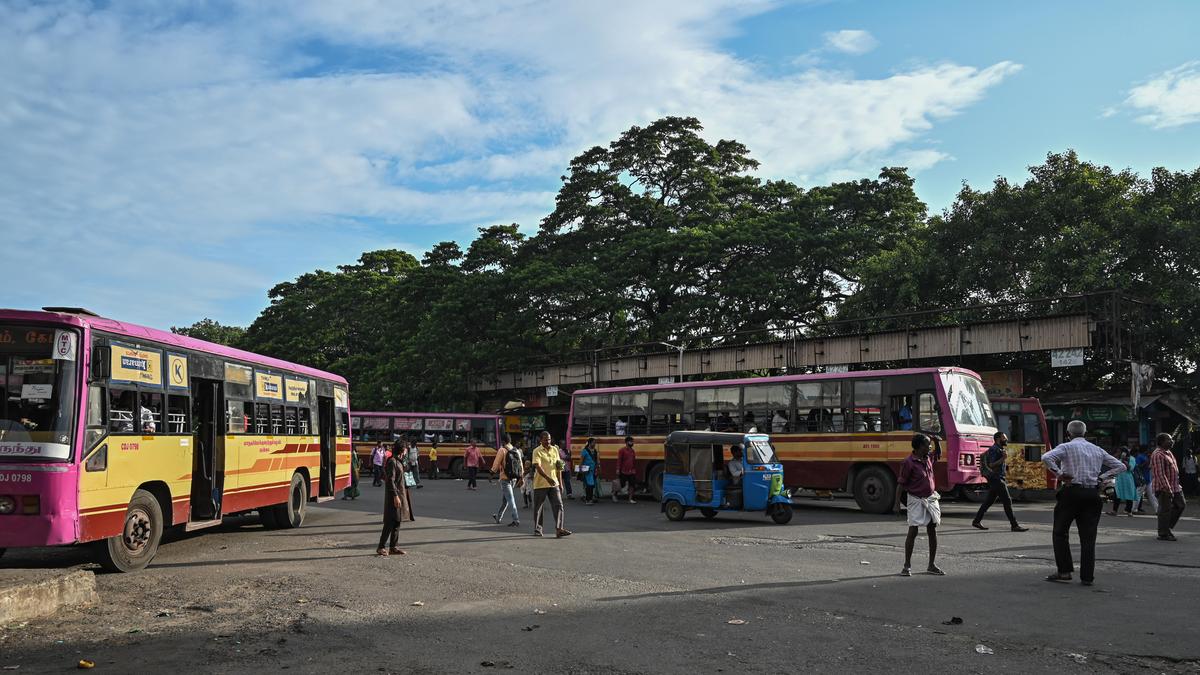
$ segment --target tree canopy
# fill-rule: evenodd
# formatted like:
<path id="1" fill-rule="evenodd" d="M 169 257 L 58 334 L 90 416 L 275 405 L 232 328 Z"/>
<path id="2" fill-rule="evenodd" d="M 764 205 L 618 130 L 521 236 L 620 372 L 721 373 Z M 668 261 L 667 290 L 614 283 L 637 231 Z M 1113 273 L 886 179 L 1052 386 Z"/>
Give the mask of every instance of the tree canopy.
<path id="1" fill-rule="evenodd" d="M 999 179 L 985 192 L 965 186 L 945 213 L 929 216 L 905 168 L 885 167 L 876 178 L 809 187 L 760 178 L 748 148 L 733 140 L 705 141 L 698 119 L 667 117 L 645 127 L 633 127 L 608 145 L 586 149 L 571 162 L 552 210 L 527 237 L 518 224 L 486 226 L 464 251 L 455 241 L 436 244 L 420 259 L 395 250 L 365 252 L 354 265 L 308 273 L 270 289 L 270 304 L 245 332 L 207 320 L 176 330 L 341 373 L 353 382 L 356 408 L 469 406 L 469 381 L 483 373 L 520 367 L 538 359 L 614 345 L 704 339 L 800 324 L 1113 288 L 1154 301 L 1162 309 L 1145 328 L 1157 361 L 1178 374 L 1200 358 L 1200 340 L 1190 328 L 1200 317 L 1200 272 L 1194 251 L 1200 250 L 1200 170 L 1189 173 L 1156 169 L 1149 178 L 1084 162 L 1072 152 L 1050 154 L 1022 185 Z"/>

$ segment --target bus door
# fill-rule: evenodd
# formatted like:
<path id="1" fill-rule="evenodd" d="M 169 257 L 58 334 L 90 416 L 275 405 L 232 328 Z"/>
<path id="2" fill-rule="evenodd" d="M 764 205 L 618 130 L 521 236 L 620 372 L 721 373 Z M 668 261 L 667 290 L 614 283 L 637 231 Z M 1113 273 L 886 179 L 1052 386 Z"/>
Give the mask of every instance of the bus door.
<path id="1" fill-rule="evenodd" d="M 222 385 L 221 381 L 193 378 L 191 384 L 193 395 L 194 436 L 191 496 L 190 523 L 197 523 L 219 521 L 221 517 L 224 469 L 223 434 L 219 431 L 222 427 Z"/>
<path id="2" fill-rule="evenodd" d="M 336 471 L 336 448 L 335 425 L 334 421 L 335 409 L 334 399 L 330 397 L 318 397 L 319 432 L 321 453 L 320 462 L 320 480 L 318 497 L 326 497 L 331 498 L 335 496 L 334 487 Z"/>

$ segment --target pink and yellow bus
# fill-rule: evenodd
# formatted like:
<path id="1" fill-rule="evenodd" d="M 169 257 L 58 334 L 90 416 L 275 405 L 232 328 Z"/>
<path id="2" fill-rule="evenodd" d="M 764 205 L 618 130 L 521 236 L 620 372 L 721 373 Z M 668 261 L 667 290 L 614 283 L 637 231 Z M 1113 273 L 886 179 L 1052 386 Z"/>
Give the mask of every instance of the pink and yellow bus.
<path id="1" fill-rule="evenodd" d="M 73 308 L 46 308 L 43 312 L 0 309 L 0 549 L 93 543 L 99 563 L 118 572 L 143 568 L 153 559 L 165 528 L 177 526 L 192 530 L 219 524 L 224 516 L 257 511 L 266 527 L 295 528 L 303 522 L 307 501 L 330 499 L 350 482 L 349 389 L 340 376 L 196 339 L 112 320 Z"/>
<path id="2" fill-rule="evenodd" d="M 940 437 L 943 453 L 935 468 L 938 490 L 948 492 L 968 491 L 985 482 L 976 465 L 977 457 L 991 445 L 996 428 L 989 400 L 978 375 L 962 368 L 914 368 L 897 370 L 832 373 L 580 390 L 573 394 L 569 423 L 571 447 L 578 451 L 590 435 L 597 439 L 603 477 L 614 477 L 617 453 L 627 436 L 634 437 L 638 460 L 638 472 L 656 498 L 661 498 L 663 443 L 666 434 L 676 430 L 755 431 L 769 434 L 785 469 L 785 484 L 791 488 L 850 493 L 865 512 L 886 513 L 893 508 L 899 464 L 910 454 L 912 433 L 919 431 Z"/>
<path id="3" fill-rule="evenodd" d="M 370 454 L 376 443 L 382 442 L 390 449 L 394 442 L 402 439 L 417 443 L 422 471 L 429 471 L 429 450 L 437 443 L 437 464 L 440 471 L 447 471 L 454 477 L 465 477 L 464 456 L 468 443 L 474 440 L 489 466 L 502 442 L 503 424 L 498 415 L 444 412 L 355 412 L 351 416 L 352 435 L 355 452 L 359 455 L 364 473 L 371 468 Z"/>

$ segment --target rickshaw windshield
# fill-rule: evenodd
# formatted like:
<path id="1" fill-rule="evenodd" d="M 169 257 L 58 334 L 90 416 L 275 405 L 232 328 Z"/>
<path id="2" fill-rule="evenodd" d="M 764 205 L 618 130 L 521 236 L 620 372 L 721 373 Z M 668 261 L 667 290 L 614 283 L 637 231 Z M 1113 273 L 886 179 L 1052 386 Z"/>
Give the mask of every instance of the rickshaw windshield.
<path id="1" fill-rule="evenodd" d="M 748 439 L 745 449 L 745 457 L 747 462 L 751 464 L 772 464 L 778 462 L 774 448 L 766 438 L 758 438 L 756 439 Z"/>

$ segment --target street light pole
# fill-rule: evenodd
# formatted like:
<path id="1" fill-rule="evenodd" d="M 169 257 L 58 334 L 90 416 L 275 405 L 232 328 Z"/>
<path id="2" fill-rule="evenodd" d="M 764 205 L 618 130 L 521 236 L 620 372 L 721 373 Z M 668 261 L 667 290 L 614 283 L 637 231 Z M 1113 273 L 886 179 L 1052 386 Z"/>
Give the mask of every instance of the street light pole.
<path id="1" fill-rule="evenodd" d="M 683 369 L 684 365 L 684 355 L 685 347 L 681 345 L 676 345 L 665 342 L 656 343 L 665 346 L 669 348 L 678 350 L 679 355 L 678 360 L 679 381 L 684 382 L 684 373 Z"/>

